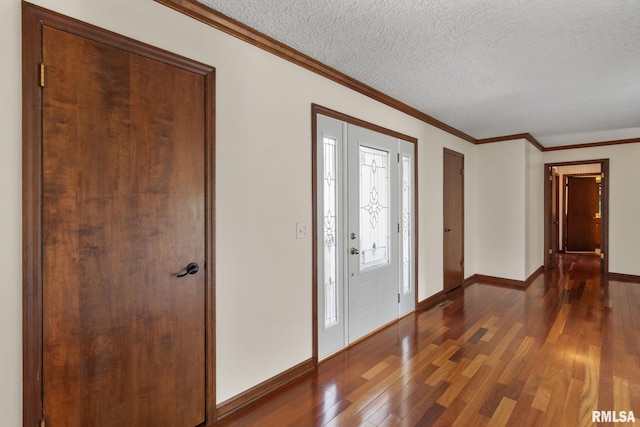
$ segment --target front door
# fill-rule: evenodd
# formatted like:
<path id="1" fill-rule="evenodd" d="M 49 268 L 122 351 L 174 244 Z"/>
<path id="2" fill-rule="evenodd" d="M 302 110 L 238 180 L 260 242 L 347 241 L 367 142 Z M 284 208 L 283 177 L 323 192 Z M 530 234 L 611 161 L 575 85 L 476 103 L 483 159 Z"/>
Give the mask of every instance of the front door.
<path id="1" fill-rule="evenodd" d="M 397 139 L 360 127 L 348 125 L 348 220 L 347 233 L 349 237 L 348 252 L 348 283 L 349 343 L 389 322 L 398 316 L 398 258 L 397 151 Z"/>
<path id="2" fill-rule="evenodd" d="M 42 53 L 47 78 L 42 93 L 42 412 L 47 426 L 98 426 L 153 425 L 196 426 L 206 422 L 207 378 L 214 378 L 207 370 L 207 344 L 208 248 L 205 236 L 211 235 L 207 204 L 211 168 L 207 126 L 207 72 L 195 72 L 113 46 L 114 36 L 109 44 L 44 25 L 42 35 Z M 190 262 L 199 267 L 187 271 Z"/>
<path id="3" fill-rule="evenodd" d="M 318 314 L 317 318 L 318 338 L 318 356 L 322 359 L 415 308 L 415 292 L 414 175 L 414 144 L 362 127 L 331 118 L 317 115 L 316 155 L 318 162 L 317 187 L 318 285 Z"/>

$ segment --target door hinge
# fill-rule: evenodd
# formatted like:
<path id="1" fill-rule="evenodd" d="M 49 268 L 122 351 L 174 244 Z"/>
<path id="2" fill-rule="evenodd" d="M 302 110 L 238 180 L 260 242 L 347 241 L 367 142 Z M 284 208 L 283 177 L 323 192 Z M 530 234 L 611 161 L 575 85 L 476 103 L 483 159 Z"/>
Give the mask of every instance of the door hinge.
<path id="1" fill-rule="evenodd" d="M 397 229 L 398 231 L 396 232 L 400 233 L 400 223 L 397 224 Z"/>
<path id="2" fill-rule="evenodd" d="M 461 168 L 460 171 L 460 173 L 463 177 L 464 175 L 464 168 Z"/>
<path id="3" fill-rule="evenodd" d="M 601 253 L 601 259 L 604 259 L 605 257 L 605 253 Z"/>
<path id="4" fill-rule="evenodd" d="M 39 83 L 40 87 L 45 87 L 45 65 L 44 63 L 40 63 L 39 66 Z"/>
<path id="5" fill-rule="evenodd" d="M 400 153 L 397 153 L 397 162 L 400 163 Z"/>
<path id="6" fill-rule="evenodd" d="M 549 181 L 552 182 L 553 180 L 553 178 L 550 174 L 549 176 Z"/>
<path id="7" fill-rule="evenodd" d="M 603 171 L 601 174 L 601 178 L 604 179 L 605 178 L 605 174 Z"/>
<path id="8" fill-rule="evenodd" d="M 460 262 L 460 267 L 464 267 L 464 262 L 462 259 Z"/>
<path id="9" fill-rule="evenodd" d="M 401 299 L 401 295 L 402 294 L 398 293 L 398 303 L 400 303 Z"/>
<path id="10" fill-rule="evenodd" d="M 553 250 L 551 249 L 549 249 L 549 255 L 552 255 L 553 254 Z"/>
<path id="11" fill-rule="evenodd" d="M 42 418 L 40 422 L 40 427 L 46 427 L 46 423 L 44 418 Z"/>

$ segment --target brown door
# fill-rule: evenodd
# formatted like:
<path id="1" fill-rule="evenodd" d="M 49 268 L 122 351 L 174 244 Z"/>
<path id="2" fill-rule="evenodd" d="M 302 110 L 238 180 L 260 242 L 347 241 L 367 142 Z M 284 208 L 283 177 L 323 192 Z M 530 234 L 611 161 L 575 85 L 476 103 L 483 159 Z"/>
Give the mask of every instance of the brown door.
<path id="1" fill-rule="evenodd" d="M 560 252 L 560 217 L 561 213 L 560 202 L 560 190 L 561 182 L 559 174 L 553 172 L 553 197 L 552 202 L 554 207 L 554 211 L 552 217 L 553 222 L 552 226 L 553 240 L 552 249 L 554 254 Z"/>
<path id="2" fill-rule="evenodd" d="M 205 81 L 202 75 L 46 26 L 43 32 L 43 59 L 46 66 L 46 85 L 43 91 L 42 225 L 43 229 L 43 411 L 47 426 L 194 426 L 205 422 Z M 180 278 L 176 276 L 192 261 L 200 265 L 200 272 Z"/>
<path id="3" fill-rule="evenodd" d="M 559 175 L 551 169 L 550 172 L 550 177 L 551 179 L 549 183 L 550 187 L 551 207 L 551 217 L 550 246 L 550 250 L 546 257 L 548 257 L 547 268 L 554 268 L 555 264 L 555 254 L 559 252 L 559 211 L 560 213 L 559 204 Z"/>
<path id="4" fill-rule="evenodd" d="M 569 176 L 567 179 L 567 250 L 572 251 L 595 251 L 596 247 L 595 231 L 596 229 L 596 215 L 599 211 L 599 185 L 594 177 L 585 177 Z"/>
<path id="5" fill-rule="evenodd" d="M 464 155 L 444 148 L 444 225 L 443 229 L 444 241 L 443 255 L 444 259 L 444 292 L 447 292 L 463 284 L 464 278 Z"/>

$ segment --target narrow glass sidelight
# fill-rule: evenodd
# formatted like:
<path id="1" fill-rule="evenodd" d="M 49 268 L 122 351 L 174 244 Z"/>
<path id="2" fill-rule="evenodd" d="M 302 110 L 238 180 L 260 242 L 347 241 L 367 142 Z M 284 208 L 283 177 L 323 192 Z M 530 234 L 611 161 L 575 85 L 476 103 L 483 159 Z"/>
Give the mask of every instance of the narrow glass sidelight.
<path id="1" fill-rule="evenodd" d="M 337 191 L 338 180 L 337 161 L 337 141 L 331 138 L 323 137 L 323 192 L 324 196 L 323 205 L 323 228 L 322 233 L 324 241 L 324 287 L 325 305 L 324 322 L 325 328 L 339 323 L 338 312 L 338 254 L 336 237 L 337 233 L 337 212 L 338 208 Z"/>
<path id="2" fill-rule="evenodd" d="M 412 268 L 411 262 L 412 258 L 412 241 L 411 236 L 412 222 L 412 208 L 411 203 L 412 199 L 411 195 L 413 190 L 412 188 L 411 157 L 403 154 L 402 159 L 402 209 L 401 216 L 402 222 L 401 226 L 402 264 L 402 285 L 402 291 L 406 294 L 412 292 L 411 270 Z"/>
<path id="3" fill-rule="evenodd" d="M 389 264 L 390 205 L 390 190 L 389 151 L 360 146 L 360 198 L 361 202 L 360 213 L 360 249 L 361 253 L 360 264 L 360 271 L 383 264 Z"/>

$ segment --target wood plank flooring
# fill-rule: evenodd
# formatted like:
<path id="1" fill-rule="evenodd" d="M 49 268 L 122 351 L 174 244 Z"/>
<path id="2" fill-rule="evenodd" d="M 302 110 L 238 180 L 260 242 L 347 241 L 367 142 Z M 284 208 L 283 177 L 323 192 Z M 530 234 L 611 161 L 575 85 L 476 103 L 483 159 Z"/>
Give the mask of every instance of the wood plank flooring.
<path id="1" fill-rule="evenodd" d="M 479 283 L 449 295 L 453 303 L 444 309 L 436 308 L 410 315 L 388 328 L 321 364 L 315 372 L 221 421 L 216 426 L 554 426 L 615 425 L 592 421 L 592 411 L 633 411 L 637 421 L 618 425 L 640 425 L 640 284 L 613 281 L 599 275 L 599 258 L 587 255 L 565 255 L 559 258 L 559 267 L 540 275 L 525 291 Z"/>

